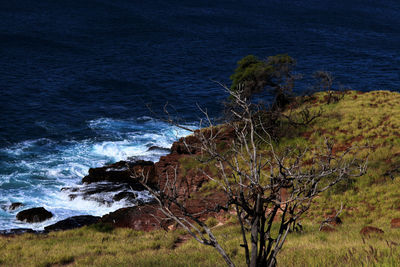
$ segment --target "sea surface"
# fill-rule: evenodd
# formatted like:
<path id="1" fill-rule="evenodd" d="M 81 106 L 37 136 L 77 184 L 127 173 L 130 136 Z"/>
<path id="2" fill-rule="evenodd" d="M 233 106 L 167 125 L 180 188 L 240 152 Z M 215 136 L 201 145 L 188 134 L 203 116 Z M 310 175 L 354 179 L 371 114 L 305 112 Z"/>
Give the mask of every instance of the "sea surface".
<path id="1" fill-rule="evenodd" d="M 116 0 L 24 0 L 12 1 L 0 0 L 0 229 L 31 227 L 38 229 L 72 215 L 85 214 L 101 215 L 124 206 L 124 201 L 108 206 L 77 198 L 72 201 L 59 190 L 63 187 L 79 184 L 90 168 L 132 157 L 157 161 L 163 152 L 148 152 L 149 146 L 169 147 L 173 141 L 188 133 L 158 120 L 164 106 L 168 102 L 172 114 L 182 119 L 183 123 L 193 127 L 199 116 L 198 105 L 208 110 L 211 116 L 218 117 L 226 96 L 215 81 L 228 84 L 237 60 L 250 53 L 262 58 L 279 53 L 287 53 L 297 60 L 297 71 L 306 77 L 296 86 L 296 92 L 300 93 L 309 88 L 312 82 L 309 77 L 316 70 L 329 70 L 343 86 L 358 90 L 400 90 L 400 0 L 377 1 L 363 0 L 313 1 L 309 0 L 229 1 L 158 0 L 150 1 Z M 23 202 L 26 208 L 42 206 L 54 213 L 55 218 L 41 224 L 27 225 L 15 221 L 15 214 L 23 208 L 13 211 L 2 208 L 13 202 Z"/>

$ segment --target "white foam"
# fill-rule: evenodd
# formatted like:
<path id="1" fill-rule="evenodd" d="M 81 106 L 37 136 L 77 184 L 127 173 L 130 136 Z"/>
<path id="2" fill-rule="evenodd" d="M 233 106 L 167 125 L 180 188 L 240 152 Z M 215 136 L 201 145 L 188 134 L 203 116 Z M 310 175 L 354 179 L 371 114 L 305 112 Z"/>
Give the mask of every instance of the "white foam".
<path id="1" fill-rule="evenodd" d="M 130 157 L 147 160 L 156 161 L 167 152 L 161 151 L 148 151 L 149 146 L 170 147 L 173 141 L 190 133 L 184 130 L 156 120 L 150 117 L 142 117 L 137 119 L 117 120 L 109 118 L 101 118 L 88 122 L 88 127 L 95 131 L 97 135 L 90 139 L 78 141 L 72 140 L 66 140 L 57 142 L 45 138 L 25 141 L 1 150 L 7 158 L 4 164 L 7 168 L 12 169 L 11 173 L 0 169 L 0 203 L 21 202 L 25 204 L 24 209 L 42 206 L 55 214 L 54 218 L 43 223 L 30 225 L 15 221 L 15 215 L 17 211 L 0 213 L 0 229 L 8 229 L 18 227 L 25 227 L 41 229 L 45 226 L 70 216 L 87 214 L 92 215 L 102 215 L 127 205 L 124 201 L 114 202 L 110 205 L 101 205 L 97 202 L 85 200 L 79 197 L 71 201 L 66 193 L 59 192 L 62 187 L 75 186 L 80 183 L 83 176 L 87 175 L 89 168 L 103 166 L 104 164 L 126 159 Z M 151 196 L 146 192 L 138 192 L 138 197 L 145 201 L 149 200 Z"/>

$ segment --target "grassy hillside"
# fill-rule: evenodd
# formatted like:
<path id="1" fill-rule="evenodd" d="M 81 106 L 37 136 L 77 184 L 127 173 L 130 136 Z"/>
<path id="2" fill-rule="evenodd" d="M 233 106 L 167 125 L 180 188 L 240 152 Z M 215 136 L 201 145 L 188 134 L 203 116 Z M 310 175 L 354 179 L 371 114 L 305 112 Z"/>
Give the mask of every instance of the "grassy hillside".
<path id="1" fill-rule="evenodd" d="M 316 119 L 309 128 L 300 128 L 296 130 L 296 135 L 282 140 L 281 145 L 298 144 L 311 147 L 320 145 L 325 137 L 334 138 L 338 152 L 349 146 L 358 146 L 362 155 L 370 154 L 367 174 L 356 180 L 340 184 L 331 191 L 316 199 L 313 207 L 303 220 L 304 232 L 290 234 L 278 259 L 280 266 L 358 266 L 363 265 L 400 266 L 400 228 L 391 228 L 390 222 L 394 218 L 400 218 L 400 93 L 377 91 L 367 93 L 349 92 L 338 103 L 326 104 L 326 93 L 319 93 L 304 104 L 316 111 L 322 108 L 322 116 Z M 75 230 L 39 235 L 26 234 L 18 237 L 0 237 L 0 265 L 9 266 L 59 266 L 63 265 L 96 266 L 223 266 L 224 262 L 213 249 L 201 245 L 192 240 L 181 230 L 167 232 L 157 231 L 148 233 L 138 232 L 127 229 L 110 229 L 99 226 L 92 226 Z M 227 216 L 221 226 L 216 219 L 210 219 L 209 223 L 215 225 L 215 230 L 223 246 L 239 266 L 244 266 L 243 251 L 238 245 L 240 241 L 239 229 L 235 224 L 235 218 Z M 340 217 L 344 222 L 333 232 L 318 232 L 319 224 L 325 217 L 339 207 L 342 202 L 345 208 Z M 359 232 L 365 226 L 374 226 L 382 229 L 385 233 L 362 236 Z M 181 161 L 186 172 L 196 165 L 191 159 Z M 206 186 L 207 190 L 212 190 L 214 186 Z"/>

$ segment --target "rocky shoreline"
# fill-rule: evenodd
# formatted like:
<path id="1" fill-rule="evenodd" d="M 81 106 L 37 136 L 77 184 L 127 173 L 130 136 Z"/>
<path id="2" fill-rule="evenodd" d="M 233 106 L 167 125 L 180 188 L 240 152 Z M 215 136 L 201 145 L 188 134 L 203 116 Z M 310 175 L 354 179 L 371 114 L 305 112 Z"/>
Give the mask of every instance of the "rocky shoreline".
<path id="1" fill-rule="evenodd" d="M 98 202 L 102 204 L 109 204 L 115 201 L 125 201 L 133 206 L 119 209 L 101 217 L 86 215 L 71 217 L 48 226 L 42 231 L 37 231 L 28 228 L 4 230 L 0 231 L 0 235 L 10 235 L 26 233 L 46 233 L 50 231 L 67 230 L 97 223 L 105 223 L 117 227 L 127 227 L 135 230 L 148 231 L 156 229 L 174 227 L 173 222 L 167 221 L 160 225 L 159 220 L 162 215 L 157 206 L 150 198 L 146 201 L 137 200 L 135 192 L 146 192 L 144 186 L 138 181 L 146 176 L 146 184 L 150 187 L 157 190 L 165 185 L 168 176 L 171 178 L 177 168 L 177 182 L 186 192 L 179 192 L 181 197 L 186 197 L 188 192 L 192 197 L 187 200 L 193 212 L 223 203 L 223 196 L 217 192 L 209 193 L 206 198 L 200 195 L 199 189 L 208 179 L 205 174 L 196 170 L 190 170 L 184 174 L 179 170 L 180 160 L 185 157 L 192 157 L 200 152 L 198 140 L 192 135 L 182 138 L 173 144 L 167 155 L 161 157 L 157 163 L 142 160 L 134 161 L 123 161 L 97 168 L 90 168 L 87 176 L 82 179 L 82 186 L 62 188 L 69 196 L 71 200 L 77 197 Z M 44 221 L 52 216 L 42 207 L 22 211 L 17 214 L 17 219 L 30 223 Z M 19 208 L 23 203 L 12 203 L 9 208 Z M 221 138 L 223 139 L 229 138 L 229 134 Z M 184 142 L 190 146 L 189 152 Z M 106 199 L 103 195 L 113 196 Z M 202 216 L 210 216 L 209 212 Z M 29 216 L 22 216 L 23 212 Z"/>

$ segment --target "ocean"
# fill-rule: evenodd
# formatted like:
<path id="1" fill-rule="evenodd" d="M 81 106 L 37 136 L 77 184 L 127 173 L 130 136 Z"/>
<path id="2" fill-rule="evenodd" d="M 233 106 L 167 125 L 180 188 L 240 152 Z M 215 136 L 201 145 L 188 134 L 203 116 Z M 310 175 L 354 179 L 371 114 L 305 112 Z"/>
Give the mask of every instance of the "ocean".
<path id="1" fill-rule="evenodd" d="M 59 189 L 79 184 L 90 168 L 132 157 L 157 161 L 163 152 L 147 150 L 152 146 L 169 147 L 174 140 L 189 133 L 157 119 L 165 104 L 169 104 L 172 114 L 182 119 L 182 123 L 194 127 L 199 117 L 198 105 L 208 110 L 213 118 L 221 115 L 221 103 L 227 98 L 216 81 L 227 84 L 238 60 L 251 53 L 261 58 L 285 52 L 297 60 L 297 71 L 306 77 L 295 87 L 298 94 L 312 86 L 311 75 L 315 70 L 328 70 L 345 87 L 363 91 L 376 90 L 400 91 L 400 2 L 396 0 L 380 1 L 359 0 L 349 1 L 274 0 L 264 1 L 187 1 L 74 0 L 0 1 L 0 229 L 27 227 L 38 229 L 70 216 L 84 214 L 101 215 L 125 206 L 123 201 L 110 206 L 77 198 L 72 201 Z M 27 225 L 14 219 L 20 209 L 42 206 L 55 214 L 54 218 L 41 224 Z M 23 202 L 25 206 L 15 211 L 1 209 L 13 202 Z"/>

